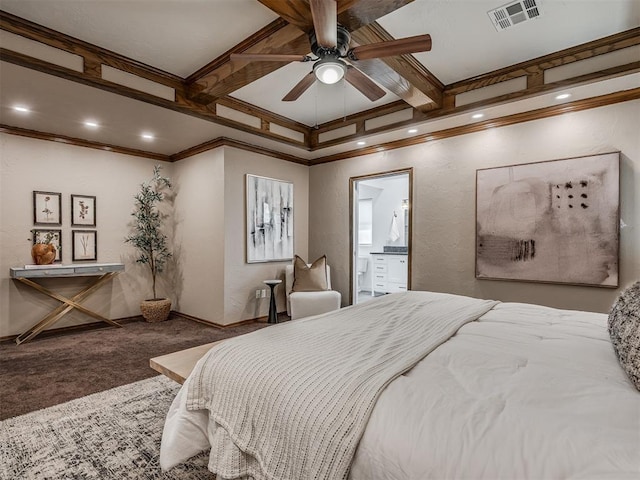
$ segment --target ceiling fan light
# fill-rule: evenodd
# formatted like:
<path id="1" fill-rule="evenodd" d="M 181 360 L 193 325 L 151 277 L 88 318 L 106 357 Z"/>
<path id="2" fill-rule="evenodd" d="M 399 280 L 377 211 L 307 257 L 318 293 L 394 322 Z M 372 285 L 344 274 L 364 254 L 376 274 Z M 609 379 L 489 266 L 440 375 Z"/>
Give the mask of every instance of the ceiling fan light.
<path id="1" fill-rule="evenodd" d="M 314 73 L 317 79 L 322 83 L 331 85 L 340 81 L 345 75 L 345 64 L 339 60 L 328 59 L 330 60 L 321 60 L 314 65 Z"/>

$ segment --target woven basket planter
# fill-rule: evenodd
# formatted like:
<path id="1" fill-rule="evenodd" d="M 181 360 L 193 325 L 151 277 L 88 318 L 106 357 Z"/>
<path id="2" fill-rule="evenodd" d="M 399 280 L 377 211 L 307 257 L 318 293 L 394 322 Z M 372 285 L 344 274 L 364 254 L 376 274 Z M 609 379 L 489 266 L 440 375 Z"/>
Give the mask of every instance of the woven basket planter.
<path id="1" fill-rule="evenodd" d="M 167 320 L 169 316 L 171 308 L 171 301 L 168 299 L 155 299 L 151 300 L 145 300 L 141 302 L 140 307 L 142 315 L 147 322 L 158 322 Z"/>

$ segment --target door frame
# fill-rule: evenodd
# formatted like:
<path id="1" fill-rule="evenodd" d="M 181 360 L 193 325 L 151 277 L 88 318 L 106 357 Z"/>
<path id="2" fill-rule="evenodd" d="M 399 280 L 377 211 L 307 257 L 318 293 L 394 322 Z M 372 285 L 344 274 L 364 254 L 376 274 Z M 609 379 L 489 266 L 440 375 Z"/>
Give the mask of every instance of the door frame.
<path id="1" fill-rule="evenodd" d="M 357 245 L 355 245 L 354 222 L 356 217 L 354 216 L 355 208 L 354 190 L 356 183 L 360 181 L 378 178 L 391 177 L 404 174 L 408 174 L 408 226 L 407 250 L 408 258 L 407 290 L 411 290 L 412 266 L 412 248 L 413 214 L 413 167 L 392 170 L 376 173 L 350 177 L 349 180 L 349 279 L 349 305 L 353 305 L 354 295 L 354 282 L 357 276 L 354 271 L 354 260 L 357 253 Z"/>

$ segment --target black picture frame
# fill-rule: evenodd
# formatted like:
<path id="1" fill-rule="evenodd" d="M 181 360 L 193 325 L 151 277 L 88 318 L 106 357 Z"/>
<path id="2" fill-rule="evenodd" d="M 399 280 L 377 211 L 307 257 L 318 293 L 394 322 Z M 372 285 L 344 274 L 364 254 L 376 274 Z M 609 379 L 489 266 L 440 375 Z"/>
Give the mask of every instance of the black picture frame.
<path id="1" fill-rule="evenodd" d="M 33 191 L 33 221 L 34 225 L 62 226 L 62 194 L 58 192 Z"/>
<path id="2" fill-rule="evenodd" d="M 49 243 L 53 244 L 56 248 L 56 257 L 54 263 L 62 263 L 62 229 L 31 229 L 32 235 L 33 246 L 38 243 Z M 50 241 L 46 242 L 48 234 L 51 234 L 53 237 Z"/>
<path id="3" fill-rule="evenodd" d="M 97 231 L 93 230 L 72 230 L 72 262 L 97 261 Z"/>
<path id="4" fill-rule="evenodd" d="M 71 194 L 71 226 L 94 227 L 96 226 L 96 196 Z"/>

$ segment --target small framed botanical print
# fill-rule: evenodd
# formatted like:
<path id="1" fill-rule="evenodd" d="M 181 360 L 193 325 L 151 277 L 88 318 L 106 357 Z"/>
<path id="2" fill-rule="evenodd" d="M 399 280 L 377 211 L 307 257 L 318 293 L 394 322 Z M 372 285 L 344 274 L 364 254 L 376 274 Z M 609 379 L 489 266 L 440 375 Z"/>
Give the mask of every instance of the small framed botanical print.
<path id="1" fill-rule="evenodd" d="M 96 196 L 91 196 L 79 195 L 71 194 L 71 213 L 72 217 L 71 224 L 73 226 L 87 226 L 96 227 Z"/>
<path id="2" fill-rule="evenodd" d="M 54 260 L 55 263 L 58 263 L 62 261 L 62 230 L 57 229 L 53 230 L 47 229 L 31 229 L 33 243 L 34 245 L 40 243 L 47 244 L 51 244 L 55 247 L 56 251 L 56 256 Z"/>
<path id="3" fill-rule="evenodd" d="M 61 210 L 61 193 L 51 192 L 33 191 L 34 223 L 36 225 L 51 225 L 58 226 L 62 225 Z"/>
<path id="4" fill-rule="evenodd" d="M 72 261 L 93 261 L 97 260 L 97 232 L 92 230 L 72 230 Z"/>
<path id="5" fill-rule="evenodd" d="M 72 230 L 72 261 L 93 261 L 97 260 L 97 232 L 92 230 Z"/>

